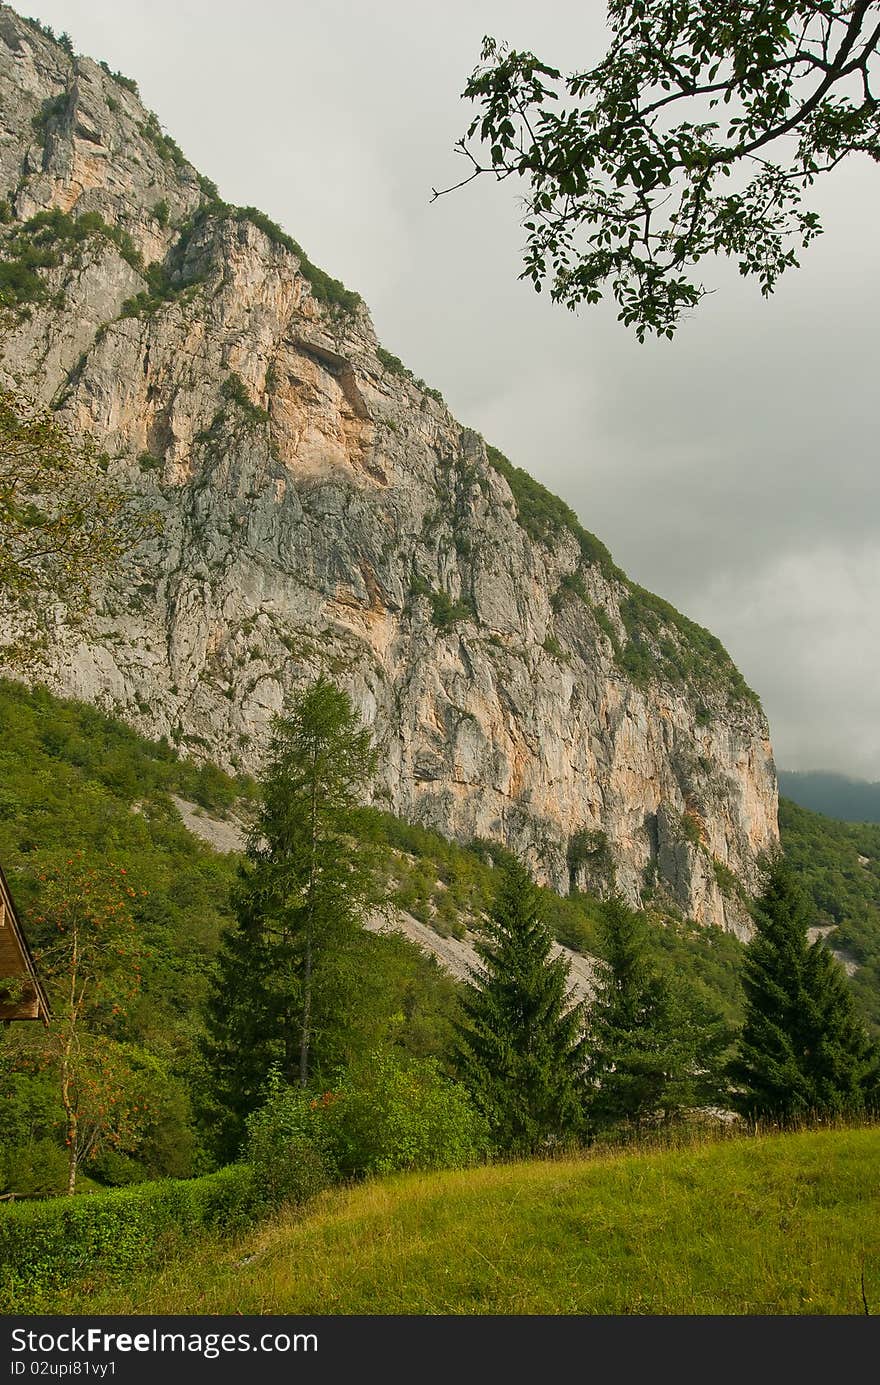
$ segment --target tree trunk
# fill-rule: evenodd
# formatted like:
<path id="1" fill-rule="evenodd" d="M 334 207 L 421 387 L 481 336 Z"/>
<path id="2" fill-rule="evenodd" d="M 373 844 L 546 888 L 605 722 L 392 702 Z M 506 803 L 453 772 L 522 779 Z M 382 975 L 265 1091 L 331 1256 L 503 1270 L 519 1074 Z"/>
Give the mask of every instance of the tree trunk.
<path id="1" fill-rule="evenodd" d="M 311 1026 L 313 948 L 313 934 L 316 876 L 318 774 L 317 769 L 317 747 L 314 747 L 312 759 L 311 813 L 311 830 L 306 937 L 303 982 L 303 1006 L 300 1051 L 300 1086 L 305 1089 L 308 1085 Z"/>
<path id="2" fill-rule="evenodd" d="M 75 1195 L 78 1159 L 77 1144 L 74 1122 L 73 1132 L 73 1136 L 70 1141 L 69 1152 L 67 1194 L 69 1197 Z"/>
<path id="3" fill-rule="evenodd" d="M 66 1118 L 66 1130 L 68 1153 L 68 1168 L 67 1195 L 72 1196 L 75 1192 L 78 1158 L 78 1120 L 76 1108 L 71 1095 L 71 1077 L 68 1054 L 65 1050 L 62 1054 L 62 1069 L 61 1096 Z"/>

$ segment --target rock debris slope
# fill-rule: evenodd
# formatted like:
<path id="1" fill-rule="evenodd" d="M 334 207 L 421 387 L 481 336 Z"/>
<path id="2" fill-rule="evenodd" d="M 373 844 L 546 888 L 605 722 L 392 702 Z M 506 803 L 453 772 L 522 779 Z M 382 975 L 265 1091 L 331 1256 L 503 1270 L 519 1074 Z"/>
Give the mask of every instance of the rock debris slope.
<path id="1" fill-rule="evenodd" d="M 2 296 L 1 380 L 52 402 L 78 429 L 97 435 L 116 467 L 163 517 L 162 535 L 139 553 L 122 582 L 102 594 L 98 623 L 86 642 L 58 616 L 49 680 L 56 689 L 91 700 L 143 730 L 233 767 L 256 768 L 269 720 L 292 690 L 324 671 L 349 690 L 381 746 L 378 804 L 451 835 L 502 839 L 556 887 L 621 888 L 633 901 L 658 889 L 695 919 L 743 931 L 742 890 L 754 887 L 758 857 L 777 842 L 775 773 L 764 713 L 716 639 L 631 583 L 568 509 L 452 417 L 441 400 L 379 345 L 363 302 L 311 264 L 298 245 L 257 211 L 227 207 L 140 102 L 134 83 L 67 48 L 0 6 L 0 251 L 7 269 Z"/>

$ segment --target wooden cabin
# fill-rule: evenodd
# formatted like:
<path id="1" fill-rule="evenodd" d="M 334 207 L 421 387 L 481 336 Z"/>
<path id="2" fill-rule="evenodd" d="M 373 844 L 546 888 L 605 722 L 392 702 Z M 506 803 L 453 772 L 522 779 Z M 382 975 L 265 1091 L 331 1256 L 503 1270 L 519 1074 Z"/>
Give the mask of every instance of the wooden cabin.
<path id="1" fill-rule="evenodd" d="M 40 1020 L 46 1025 L 51 1016 L 47 997 L 38 977 L 33 957 L 22 930 L 5 877 L 0 868 L 0 1021 L 8 1023 L 14 1020 Z"/>

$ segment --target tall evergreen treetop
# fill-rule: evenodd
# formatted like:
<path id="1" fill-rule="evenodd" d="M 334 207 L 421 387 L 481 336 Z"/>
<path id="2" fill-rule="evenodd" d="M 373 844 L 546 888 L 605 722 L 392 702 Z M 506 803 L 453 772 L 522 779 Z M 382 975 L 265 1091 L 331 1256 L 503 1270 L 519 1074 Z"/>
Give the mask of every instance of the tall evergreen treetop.
<path id="1" fill-rule="evenodd" d="M 751 1118 L 763 1117 L 786 1122 L 802 1117 L 861 1111 L 872 1102 L 877 1080 L 877 1054 L 858 1015 L 842 968 L 821 938 L 810 944 L 807 930 L 814 920 L 812 911 L 790 868 L 780 859 L 771 866 L 763 892 L 755 908 L 756 932 L 747 949 L 743 982 L 746 996 L 746 1017 L 731 1074 L 738 1087 L 737 1106 Z"/>
<path id="2" fill-rule="evenodd" d="M 502 867 L 493 907 L 476 947 L 482 965 L 466 992 L 458 1055 L 462 1075 L 478 1108 L 487 1118 L 499 1150 L 524 1155 L 576 1135 L 581 1121 L 580 1080 L 582 1065 L 583 1006 L 568 1003 L 569 969 L 563 957 L 552 958 L 552 937 L 542 916 L 541 897 L 528 871 L 516 861 Z"/>
<path id="3" fill-rule="evenodd" d="M 646 922 L 618 897 L 605 903 L 602 933 L 605 965 L 599 973 L 595 998 L 588 1012 L 587 1111 L 589 1124 L 595 1132 L 622 1126 L 640 1127 L 646 1121 L 671 1118 L 690 1108 L 715 1105 L 722 1099 L 721 1054 L 729 1038 L 723 1020 L 682 983 L 676 984 L 658 969 L 651 954 Z"/>
<path id="4" fill-rule="evenodd" d="M 277 718 L 261 783 L 260 807 L 247 846 L 247 858 L 234 901 L 238 924 L 224 936 L 209 1013 L 208 1055 L 218 1107 L 233 1112 L 238 1136 L 243 1117 L 257 1105 L 270 1067 L 277 1066 L 286 1082 L 306 1086 L 344 1059 L 341 1038 L 357 1000 L 358 968 L 352 956 L 362 940 L 361 925 L 383 898 L 384 887 L 362 808 L 376 765 L 376 753 L 347 695 L 323 677 L 298 697 L 287 715 Z"/>

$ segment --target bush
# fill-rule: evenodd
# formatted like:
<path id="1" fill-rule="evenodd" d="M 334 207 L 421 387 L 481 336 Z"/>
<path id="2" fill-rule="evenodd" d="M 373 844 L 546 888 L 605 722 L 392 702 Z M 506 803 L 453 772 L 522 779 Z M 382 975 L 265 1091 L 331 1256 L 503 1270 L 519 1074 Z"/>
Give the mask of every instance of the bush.
<path id="1" fill-rule="evenodd" d="M 394 1053 L 374 1053 L 366 1064 L 350 1074 L 321 1112 L 336 1166 L 343 1178 L 421 1169 L 466 1167 L 482 1160 L 489 1151 L 489 1131 L 482 1117 L 472 1108 L 464 1088 L 444 1077 L 433 1059 L 413 1059 Z"/>
<path id="2" fill-rule="evenodd" d="M 335 1172 L 327 1141 L 327 1131 L 322 1116 L 326 1101 L 300 1089 L 284 1085 L 276 1069 L 270 1076 L 266 1103 L 247 1118 L 247 1160 L 253 1171 L 257 1194 L 268 1207 L 276 1207 L 286 1203 L 301 1204 L 334 1181 Z"/>
<path id="3" fill-rule="evenodd" d="M 153 1182 L 100 1194 L 15 1204 L 0 1209 L 0 1311 L 34 1311 L 42 1291 L 66 1287 L 87 1274 L 100 1273 L 112 1278 L 154 1262 L 162 1244 L 205 1230 L 228 1232 L 242 1230 L 257 1214 L 259 1203 L 251 1170 L 239 1164 L 196 1179 Z"/>

